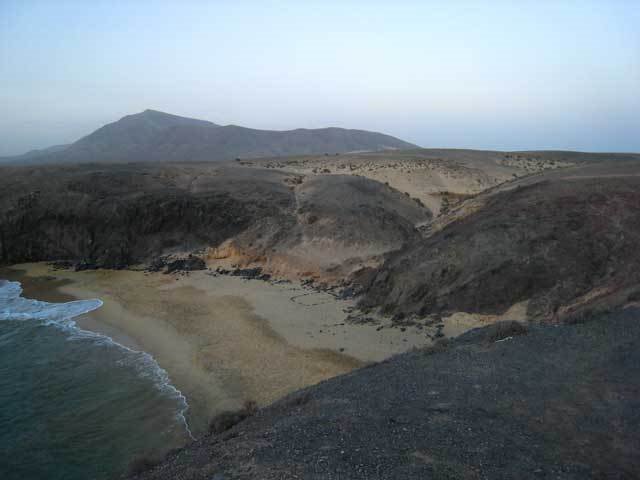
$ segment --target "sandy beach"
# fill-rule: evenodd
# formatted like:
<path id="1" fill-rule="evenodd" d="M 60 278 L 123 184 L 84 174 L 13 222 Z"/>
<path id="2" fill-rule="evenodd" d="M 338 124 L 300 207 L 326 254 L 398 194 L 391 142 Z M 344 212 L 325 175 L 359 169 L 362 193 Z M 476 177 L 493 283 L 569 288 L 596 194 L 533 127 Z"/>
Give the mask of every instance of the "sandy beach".
<path id="1" fill-rule="evenodd" d="M 24 296 L 51 301 L 98 298 L 105 303 L 100 309 L 78 318 L 80 328 L 101 333 L 130 348 L 149 352 L 168 373 L 172 383 L 187 397 L 190 406 L 189 421 L 194 432 L 202 432 L 211 417 L 222 410 L 237 408 L 249 399 L 265 405 L 293 391 L 404 351 L 433 343 L 427 334 L 433 332 L 415 327 L 379 329 L 379 324 L 354 325 L 344 321 L 355 305 L 350 300 L 338 300 L 328 293 L 315 291 L 296 283 L 274 283 L 229 276 L 215 276 L 206 271 L 170 275 L 128 270 L 95 270 L 87 271 L 55 270 L 43 263 L 15 265 L 8 276 L 23 283 L 25 289 Z M 450 337 L 493 319 L 457 314 L 445 320 L 444 334 Z"/>
<path id="2" fill-rule="evenodd" d="M 221 410 L 237 408 L 246 400 L 254 400 L 263 406 L 292 391 L 349 371 L 372 361 L 378 361 L 410 348 L 431 343 L 424 334 L 396 329 L 376 330 L 376 325 L 345 325 L 346 309 L 353 306 L 351 302 L 337 300 L 329 294 L 311 291 L 293 283 L 277 284 L 226 276 L 211 276 L 205 272 L 171 275 L 125 270 L 120 271 L 100 270 L 79 272 L 52 269 L 44 263 L 13 266 L 11 278 L 24 282 L 25 296 L 51 301 L 98 298 L 104 302 L 103 307 L 78 319 L 81 328 L 105 334 L 127 347 L 149 352 L 168 373 L 173 384 L 187 397 L 190 407 L 190 424 L 195 432 L 202 431 L 211 417 Z"/>

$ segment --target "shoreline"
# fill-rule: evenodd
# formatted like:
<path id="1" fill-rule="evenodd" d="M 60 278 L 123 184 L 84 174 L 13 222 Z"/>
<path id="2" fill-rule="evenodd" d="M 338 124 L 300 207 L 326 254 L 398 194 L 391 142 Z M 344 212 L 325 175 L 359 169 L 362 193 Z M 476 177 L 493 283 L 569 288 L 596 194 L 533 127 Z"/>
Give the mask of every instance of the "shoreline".
<path id="1" fill-rule="evenodd" d="M 26 297 L 58 302 L 99 297 L 104 303 L 100 309 L 75 319 L 80 328 L 102 334 L 127 348 L 148 353 L 168 374 L 171 384 L 185 396 L 189 405 L 188 422 L 195 435 L 204 432 L 211 417 L 223 410 L 239 408 L 248 399 L 265 406 L 291 392 L 420 345 L 430 343 L 429 339 L 392 329 L 377 333 L 374 326 L 351 325 L 343 323 L 353 302 L 337 300 L 330 295 L 307 290 L 296 284 L 275 285 L 267 282 L 230 277 L 214 277 L 203 271 L 170 275 L 127 270 L 118 271 L 98 270 L 79 272 L 54 269 L 43 263 L 13 265 L 8 276 L 23 283 Z M 305 302 L 296 303 L 295 298 L 304 295 Z"/>
<path id="2" fill-rule="evenodd" d="M 45 263 L 11 265 L 4 276 L 23 283 L 25 297 L 57 302 L 98 297 L 103 303 L 103 307 L 75 319 L 80 328 L 104 335 L 127 348 L 149 354 L 168 375 L 171 385 L 185 396 L 188 404 L 187 422 L 195 436 L 206 431 L 210 419 L 220 411 L 237 409 L 250 400 L 264 406 L 294 391 L 412 349 L 432 345 L 434 329 L 412 326 L 391 328 L 383 322 L 356 324 L 345 321 L 355 310 L 355 301 L 336 299 L 333 295 L 294 283 L 268 282 L 237 277 L 212 275 L 210 270 L 167 274 L 130 270 L 90 270 L 84 271 L 58 270 Z M 442 331 L 448 338 L 491 322 L 497 318 L 457 313 L 443 320 Z"/>

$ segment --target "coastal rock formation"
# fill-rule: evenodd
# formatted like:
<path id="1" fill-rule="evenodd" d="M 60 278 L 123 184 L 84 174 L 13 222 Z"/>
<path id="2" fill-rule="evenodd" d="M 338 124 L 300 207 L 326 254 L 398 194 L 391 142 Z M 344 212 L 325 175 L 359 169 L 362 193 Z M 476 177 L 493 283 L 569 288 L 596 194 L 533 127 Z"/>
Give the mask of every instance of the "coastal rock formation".
<path id="1" fill-rule="evenodd" d="M 162 272 L 168 274 L 176 272 L 184 272 L 202 270 L 206 269 L 206 263 L 199 257 L 189 254 L 188 256 L 175 258 L 168 256 L 167 257 L 163 256 L 157 258 L 151 261 L 147 271 L 153 272 Z"/>

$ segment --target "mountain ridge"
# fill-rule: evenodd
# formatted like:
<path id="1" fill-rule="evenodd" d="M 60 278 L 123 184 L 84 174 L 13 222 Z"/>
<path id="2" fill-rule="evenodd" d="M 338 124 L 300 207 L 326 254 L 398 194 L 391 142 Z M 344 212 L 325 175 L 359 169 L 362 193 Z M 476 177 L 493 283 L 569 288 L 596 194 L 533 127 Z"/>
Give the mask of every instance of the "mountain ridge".
<path id="1" fill-rule="evenodd" d="M 382 150 L 416 148 L 415 145 L 385 134 L 363 130 L 331 127 L 317 129 L 263 130 L 234 125 L 219 125 L 208 121 L 179 116 L 150 109 L 139 113 L 125 116 L 114 122 L 105 125 L 64 148 L 50 152 L 46 148 L 35 153 L 3 158 L 3 163 L 27 163 L 32 164 L 65 163 L 174 161 L 228 161 L 239 157 L 246 158 L 308 154 L 336 154 L 357 151 L 378 151 Z"/>

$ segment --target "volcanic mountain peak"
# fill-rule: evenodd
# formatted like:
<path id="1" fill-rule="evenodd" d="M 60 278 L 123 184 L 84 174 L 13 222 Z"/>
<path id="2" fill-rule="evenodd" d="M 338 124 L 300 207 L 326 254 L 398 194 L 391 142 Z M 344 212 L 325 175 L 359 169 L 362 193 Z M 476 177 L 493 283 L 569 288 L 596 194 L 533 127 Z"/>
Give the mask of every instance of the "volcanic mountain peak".
<path id="1" fill-rule="evenodd" d="M 77 141 L 64 150 L 36 156 L 8 158 L 4 160 L 13 163 L 76 163 L 99 162 L 103 163 L 122 162 L 169 161 L 175 162 L 190 161 L 219 161 L 232 160 L 239 157 L 248 158 L 348 152 L 416 148 L 411 144 L 385 134 L 360 130 L 349 130 L 341 128 L 303 129 L 284 131 L 261 130 L 232 125 L 223 126 L 207 121 L 183 117 L 151 109 L 142 112 L 126 116 L 115 122 L 107 124 Z"/>
<path id="2" fill-rule="evenodd" d="M 149 124 L 153 124 L 159 127 L 164 127 L 176 125 L 203 125 L 216 127 L 220 126 L 208 121 L 184 117 L 168 113 L 152 109 L 147 109 L 142 112 L 125 116 L 120 121 L 126 120 L 131 121 L 144 122 Z"/>

